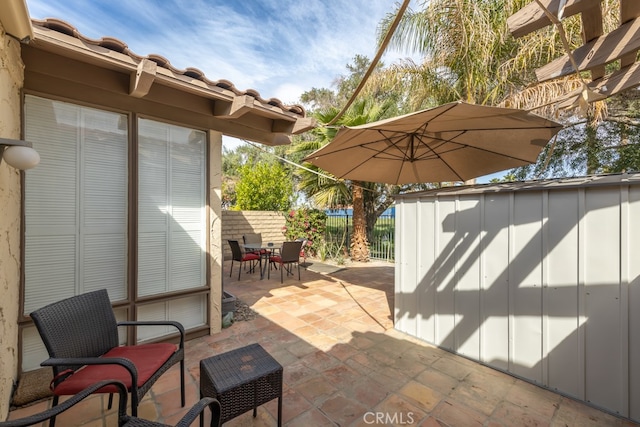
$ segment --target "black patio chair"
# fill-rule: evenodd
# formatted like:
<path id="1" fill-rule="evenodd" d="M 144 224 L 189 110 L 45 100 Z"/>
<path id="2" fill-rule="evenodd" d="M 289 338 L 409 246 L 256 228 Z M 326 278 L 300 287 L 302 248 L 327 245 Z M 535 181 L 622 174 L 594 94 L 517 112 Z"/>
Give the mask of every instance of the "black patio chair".
<path id="1" fill-rule="evenodd" d="M 244 234 L 242 237 L 244 245 L 245 244 L 249 243 L 254 244 L 262 244 L 262 233 L 247 233 L 249 234 Z"/>
<path id="2" fill-rule="evenodd" d="M 127 401 L 127 387 L 121 382 L 114 380 L 104 380 L 93 384 L 82 390 L 60 404 L 39 413 L 22 418 L 3 422 L 0 422 L 0 427 L 25 427 L 41 423 L 47 420 L 55 420 L 55 417 L 79 403 L 92 394 L 101 392 L 100 390 L 104 388 L 115 389 L 119 395 L 118 414 L 118 427 L 170 427 L 168 425 L 143 419 L 126 415 Z M 211 427 L 220 426 L 220 422 L 221 410 L 219 402 L 215 399 L 207 397 L 197 402 L 182 418 L 174 427 L 186 427 L 191 425 L 203 412 L 208 406 L 211 410 Z"/>
<path id="3" fill-rule="evenodd" d="M 122 382 L 131 393 L 131 409 L 133 417 L 137 415 L 137 407 L 142 398 L 160 376 L 175 364 L 180 362 L 181 402 L 185 407 L 184 327 L 177 321 L 129 321 L 117 322 L 106 289 L 79 295 L 53 303 L 34 311 L 31 315 L 50 357 L 40 366 L 52 366 L 54 377 L 52 382 L 53 406 L 58 405 L 60 396 L 77 394 L 99 380 L 112 379 Z M 180 336 L 179 346 L 171 343 L 148 343 L 129 346 L 119 346 L 118 326 L 157 326 L 159 325 L 175 327 Z M 98 392 L 111 394 L 117 392 L 115 385 L 99 388 Z M 51 427 L 55 426 L 55 415 L 50 422 Z M 112 394 L 108 402 L 111 408 Z"/>
<path id="4" fill-rule="evenodd" d="M 230 271 L 230 278 L 232 274 L 234 261 L 238 261 L 240 263 L 238 275 L 238 279 L 239 281 L 242 269 L 242 265 L 249 262 L 249 272 L 254 272 L 256 264 L 260 264 L 260 270 L 262 266 L 262 257 L 258 254 L 252 252 L 246 253 L 242 250 L 237 240 L 228 240 L 232 253 L 232 261 Z"/>
<path id="5" fill-rule="evenodd" d="M 287 272 L 287 276 L 293 273 L 293 264 L 297 265 L 298 275 L 298 280 L 300 280 L 300 265 L 299 260 L 303 241 L 284 241 L 278 255 L 273 255 L 269 257 L 269 263 L 279 265 L 281 274 L 281 283 L 283 283 L 284 273 L 285 269 Z M 270 273 L 271 269 L 269 268 L 268 278 L 270 278 Z"/>
<path id="6" fill-rule="evenodd" d="M 243 235 L 243 243 L 246 244 L 248 243 L 253 244 L 257 244 L 261 245 L 262 243 L 262 233 L 251 233 Z M 263 256 L 271 252 L 266 249 L 262 249 L 255 251 L 251 251 L 251 252 L 259 255 L 263 255 Z"/>
<path id="7" fill-rule="evenodd" d="M 254 243 L 261 244 L 262 242 L 262 233 L 249 233 L 244 235 L 243 236 L 243 241 L 245 244 L 248 243 Z"/>

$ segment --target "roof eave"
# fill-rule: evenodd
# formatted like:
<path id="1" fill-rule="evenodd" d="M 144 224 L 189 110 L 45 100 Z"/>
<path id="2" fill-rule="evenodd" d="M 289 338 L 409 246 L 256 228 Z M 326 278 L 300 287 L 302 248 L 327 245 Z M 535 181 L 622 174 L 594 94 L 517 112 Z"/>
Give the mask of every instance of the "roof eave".
<path id="1" fill-rule="evenodd" d="M 33 29 L 25 0 L 4 0 L 0 2 L 0 19 L 5 32 L 23 42 L 27 42 L 34 37 Z"/>
<path id="2" fill-rule="evenodd" d="M 140 56 L 128 50 L 127 45 L 116 39 L 107 39 L 93 40 L 80 35 L 75 28 L 59 20 L 35 21 L 32 47 L 58 55 L 94 65 L 98 67 L 130 75 L 129 96 L 140 98 L 146 97 L 153 85 L 161 85 L 213 101 L 211 114 L 221 120 L 233 120 L 246 115 L 272 120 L 271 137 L 267 136 L 267 145 L 279 145 L 286 142 L 282 136 L 301 133 L 316 126 L 315 120 L 306 116 L 304 108 L 298 105 L 286 106 L 274 98 L 264 100 L 256 90 L 239 91 L 231 82 L 225 80 L 211 81 L 199 70 L 192 68 L 181 70 L 176 69 L 165 59 L 158 55 Z M 56 26 L 49 29 L 48 24 Z"/>

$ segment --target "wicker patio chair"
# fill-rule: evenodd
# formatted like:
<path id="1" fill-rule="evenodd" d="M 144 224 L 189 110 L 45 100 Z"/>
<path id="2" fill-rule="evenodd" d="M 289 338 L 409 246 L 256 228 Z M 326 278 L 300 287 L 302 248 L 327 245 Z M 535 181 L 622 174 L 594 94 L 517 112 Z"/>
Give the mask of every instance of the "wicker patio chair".
<path id="1" fill-rule="evenodd" d="M 260 265 L 261 272 L 262 270 L 262 259 L 261 255 L 251 252 L 247 253 L 243 252 L 237 240 L 228 240 L 232 253 L 232 260 L 230 270 L 230 278 L 232 274 L 234 261 L 238 261 L 240 263 L 238 275 L 238 280 L 240 280 L 242 265 L 249 262 L 249 271 L 252 272 L 255 270 L 256 263 Z"/>
<path id="2" fill-rule="evenodd" d="M 31 315 L 50 357 L 40 366 L 52 366 L 54 377 L 52 382 L 53 406 L 58 404 L 60 396 L 77 394 L 92 384 L 103 379 L 113 379 L 121 381 L 131 393 L 131 409 L 133 417 L 137 415 L 137 407 L 142 398 L 160 376 L 175 364 L 180 362 L 181 402 L 185 407 L 184 327 L 177 321 L 129 321 L 117 322 L 106 289 L 79 295 L 53 303 L 34 311 Z M 180 336 L 179 346 L 171 343 L 150 343 L 128 346 L 119 346 L 118 326 L 157 326 L 159 325 L 175 327 Z M 99 389 L 100 393 L 113 393 L 117 391 L 113 385 Z M 50 422 L 51 427 L 55 426 L 55 415 Z"/>
<path id="3" fill-rule="evenodd" d="M 248 243 L 253 244 L 262 244 L 262 233 L 250 233 L 242 236 L 243 238 L 243 243 L 246 244 Z M 264 255 L 268 253 L 271 253 L 266 249 L 259 249 L 261 250 L 251 252 L 260 255 Z"/>
<path id="4" fill-rule="evenodd" d="M 303 241 L 286 241 L 282 243 L 279 255 L 273 255 L 269 257 L 269 263 L 279 265 L 281 274 L 281 283 L 283 283 L 284 274 L 284 270 L 286 270 L 288 275 L 293 273 L 292 269 L 294 264 L 297 265 L 298 275 L 298 280 L 300 280 L 300 265 L 299 260 Z M 269 268 L 268 278 L 270 278 L 270 273 L 271 269 Z"/>
<path id="5" fill-rule="evenodd" d="M 0 427 L 25 427 L 41 423 L 47 420 L 55 419 L 55 417 L 77 404 L 92 394 L 98 392 L 103 388 L 115 389 L 119 395 L 118 414 L 118 427 L 171 427 L 167 425 L 131 416 L 126 415 L 127 401 L 127 387 L 122 383 L 115 380 L 104 380 L 91 385 L 60 404 L 39 413 L 22 418 L 4 422 L 0 422 Z M 191 425 L 197 417 L 201 415 L 208 406 L 212 411 L 211 423 L 211 427 L 220 426 L 220 419 L 221 411 L 219 402 L 215 399 L 211 398 L 203 398 L 192 407 L 174 427 L 186 427 Z"/>
<path id="6" fill-rule="evenodd" d="M 254 243 L 261 244 L 262 242 L 262 233 L 250 233 L 242 236 L 243 238 L 243 243 Z"/>

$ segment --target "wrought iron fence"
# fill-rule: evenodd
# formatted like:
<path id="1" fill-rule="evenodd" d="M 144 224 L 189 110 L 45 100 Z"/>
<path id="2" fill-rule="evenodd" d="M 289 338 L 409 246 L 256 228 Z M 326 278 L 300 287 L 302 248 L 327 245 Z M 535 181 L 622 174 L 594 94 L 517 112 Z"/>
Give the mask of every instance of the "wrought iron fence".
<path id="1" fill-rule="evenodd" d="M 389 214 L 382 214 L 377 220 L 372 233 L 372 240 L 370 243 L 370 257 L 374 259 L 379 259 L 391 262 L 394 262 L 395 248 L 395 215 Z"/>
<path id="2" fill-rule="evenodd" d="M 352 216 L 350 212 L 333 213 L 328 212 L 326 224 L 325 240 L 328 246 L 330 246 L 329 252 L 334 252 L 328 255 L 334 256 L 340 254 L 344 254 L 348 255 L 350 239 L 353 228 Z M 392 213 L 385 213 L 379 217 L 374 227 L 372 234 L 372 241 L 369 242 L 370 248 L 370 258 L 394 262 L 395 224 L 395 215 Z"/>

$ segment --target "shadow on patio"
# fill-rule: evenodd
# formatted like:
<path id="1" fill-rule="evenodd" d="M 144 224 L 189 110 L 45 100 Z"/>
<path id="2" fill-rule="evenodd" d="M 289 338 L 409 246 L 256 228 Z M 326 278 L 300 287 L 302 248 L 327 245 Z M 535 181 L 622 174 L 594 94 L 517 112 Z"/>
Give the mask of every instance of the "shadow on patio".
<path id="1" fill-rule="evenodd" d="M 179 406 L 178 371 L 176 366 L 158 381 L 144 399 L 139 409 L 140 417 L 174 424 L 198 398 L 199 360 L 215 354 L 257 342 L 284 366 L 283 426 L 369 426 L 373 425 L 470 426 L 476 425 L 511 426 L 555 425 L 572 426 L 619 426 L 635 424 L 437 348 L 394 330 L 392 319 L 394 272 L 393 264 L 377 264 L 350 267 L 327 276 L 304 269 L 301 282 L 289 276 L 282 285 L 278 274 L 261 281 L 258 274 L 243 274 L 240 281 L 229 278 L 229 264 L 225 266 L 224 288 L 258 313 L 254 320 L 238 321 L 218 334 L 189 341 L 187 345 L 187 409 Z M 115 426 L 115 409 L 106 411 L 106 397 L 96 395 L 58 418 L 60 426 Z M 229 422 L 225 426 L 274 426 L 278 402 L 274 400 L 258 408 L 258 418 L 253 419 L 250 411 Z M 12 418 L 42 410 L 47 401 L 13 411 Z"/>

